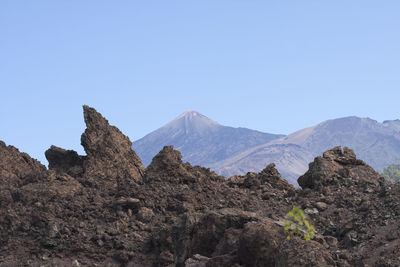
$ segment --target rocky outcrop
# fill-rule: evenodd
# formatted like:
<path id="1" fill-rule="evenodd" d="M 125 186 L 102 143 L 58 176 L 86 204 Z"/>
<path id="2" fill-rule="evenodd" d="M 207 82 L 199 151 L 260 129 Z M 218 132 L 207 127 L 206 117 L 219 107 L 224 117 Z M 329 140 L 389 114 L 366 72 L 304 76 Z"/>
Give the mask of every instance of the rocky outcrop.
<path id="1" fill-rule="evenodd" d="M 12 146 L 8 146 L 2 141 L 0 141 L 0 187 L 19 186 L 21 185 L 39 181 L 44 178 L 47 174 L 46 167 L 42 165 L 39 161 L 31 158 L 28 154 L 24 153 L 20 153 L 16 148 Z"/>
<path id="2" fill-rule="evenodd" d="M 272 266 L 281 267 L 285 267 L 289 266 L 298 267 L 308 266 L 323 267 L 329 267 L 327 266 L 335 267 L 336 265 L 329 251 L 319 243 L 314 241 L 306 241 L 299 239 L 294 238 L 290 240 L 283 243 L 280 248 L 278 253 L 276 254 L 275 265 Z"/>
<path id="3" fill-rule="evenodd" d="M 303 188 L 311 188 L 311 189 L 332 184 L 346 182 L 345 179 L 351 180 L 352 176 L 357 176 L 357 181 L 361 180 L 362 181 L 369 182 L 375 185 L 379 184 L 379 182 L 383 182 L 379 175 L 370 167 L 366 165 L 363 161 L 356 159 L 355 153 L 350 149 L 346 147 L 342 150 L 341 147 L 336 147 L 323 153 L 323 156 L 315 158 L 314 162 L 310 163 L 308 171 L 302 176 L 298 180 L 299 185 Z M 373 174 L 372 177 L 365 174 Z"/>
<path id="4" fill-rule="evenodd" d="M 192 167 L 187 164 L 185 165 L 182 161 L 182 157 L 180 151 L 174 150 L 172 146 L 165 146 L 153 159 L 151 163 L 146 170 L 146 179 L 156 179 L 164 182 L 168 180 L 170 182 L 182 182 L 182 180 L 195 181 L 195 177 L 193 175 L 186 167 Z"/>
<path id="5" fill-rule="evenodd" d="M 316 158 L 307 173 L 299 179 L 300 188 L 296 189 L 281 177 L 272 163 L 259 173 L 249 173 L 227 179 L 207 169 L 182 162 L 181 154 L 170 146 L 164 147 L 145 170 L 130 145 L 130 140 L 92 108 L 84 107 L 87 128 L 81 139 L 88 156 L 80 156 L 76 152 L 52 146 L 46 153 L 49 163 L 49 170 L 35 160 L 0 141 L 0 265 L 9 266 L 239 266 L 396 266 L 400 264 L 400 184 L 385 184 L 383 178 L 363 162 L 356 159 L 354 152 L 348 149 L 335 148 Z M 287 242 L 283 227 L 286 213 L 297 205 L 305 211 L 308 221 L 316 227 L 316 236 L 311 242 L 293 238 Z"/>
<path id="6" fill-rule="evenodd" d="M 74 177 L 82 176 L 83 172 L 83 163 L 86 157 L 78 155 L 77 151 L 70 150 L 66 150 L 52 145 L 45 153 L 46 158 L 49 163 L 49 169 L 54 170 L 61 173 L 66 173 Z"/>
<path id="7" fill-rule="evenodd" d="M 399 223 L 395 218 L 399 219 L 399 201 L 397 195 L 400 191 L 400 184 L 386 184 L 381 176 L 365 163 L 357 159 L 353 151 L 347 148 L 336 147 L 325 152 L 322 157 L 318 157 L 310 164 L 310 168 L 306 174 L 299 178 L 299 183 L 304 189 L 296 197 L 294 201 L 305 210 L 316 226 L 318 231 L 324 235 L 332 255 L 341 264 L 355 266 L 361 266 L 365 264 L 377 267 L 379 255 L 364 252 L 368 251 L 379 251 L 389 260 L 396 257 L 396 253 L 392 253 L 388 241 L 385 236 L 389 234 L 384 228 L 400 227 Z"/>
<path id="8" fill-rule="evenodd" d="M 16 209 L 14 205 L 20 205 L 21 199 L 26 197 L 21 192 L 20 188 L 26 186 L 43 183 L 47 180 L 48 174 L 46 168 L 36 160 L 31 158 L 28 154 L 19 152 L 15 147 L 6 145 L 3 141 L 0 141 L 0 255 L 2 254 L 1 249 L 7 244 L 9 239 L 12 238 L 14 232 L 19 228 L 23 230 L 29 229 L 29 220 L 35 220 L 32 218 L 28 218 L 28 222 L 21 221 L 19 213 L 23 213 L 23 216 L 28 216 L 31 203 L 21 209 Z M 0 258 L 0 264 L 2 261 L 0 256 Z"/>
<path id="9" fill-rule="evenodd" d="M 81 137 L 81 143 L 88 156 L 81 156 L 72 150 L 67 150 L 53 146 L 44 153 L 49 162 L 49 169 L 54 170 L 59 173 L 65 173 L 77 178 L 86 186 L 101 188 L 106 188 L 112 194 L 117 192 L 124 191 L 125 187 L 129 187 L 135 182 L 141 182 L 145 170 L 140 160 L 131 147 L 132 143 L 129 138 L 120 132 L 118 128 L 109 125 L 108 121 L 99 113 L 94 109 L 84 105 L 84 117 L 87 128 Z"/>
<path id="10" fill-rule="evenodd" d="M 275 163 L 271 163 L 259 173 L 248 173 L 245 177 L 243 182 L 244 186 L 248 188 L 255 189 L 265 186 L 269 187 L 278 191 L 284 192 L 285 191 L 292 191 L 295 189 L 293 185 L 289 184 L 287 180 L 283 179 L 278 171 L 275 167 Z"/>
<path id="11" fill-rule="evenodd" d="M 139 158 L 132 149 L 132 143 L 129 138 L 120 132 L 118 128 L 109 125 L 108 121 L 99 113 L 94 109 L 84 105 L 84 117 L 87 128 L 81 137 L 81 143 L 87 154 L 87 158 L 84 162 L 83 166 L 84 170 L 84 176 L 90 184 L 96 185 L 100 182 L 106 183 L 107 187 L 115 188 L 122 187 L 131 181 L 140 181 L 144 173 L 144 168 Z"/>
<path id="12" fill-rule="evenodd" d="M 273 222 L 272 220 L 264 219 L 263 221 L 257 222 L 251 222 L 246 224 L 240 236 L 238 254 L 241 262 L 250 267 L 263 266 L 267 267 L 269 266 L 273 267 L 276 266 L 275 261 L 275 256 L 278 251 L 281 244 L 285 239 L 285 235 L 282 227 Z"/>
<path id="13" fill-rule="evenodd" d="M 175 264 L 178 266 L 182 266 L 186 259 L 196 254 L 199 254 L 211 258 L 221 256 L 220 253 L 237 252 L 238 241 L 235 248 L 227 249 L 221 249 L 224 245 L 226 246 L 225 234 L 227 230 L 238 229 L 242 229 L 247 222 L 257 220 L 256 214 L 232 209 L 223 209 L 216 212 L 210 212 L 204 215 L 196 214 L 186 214 L 172 231 L 172 237 L 176 251 L 175 252 Z"/>

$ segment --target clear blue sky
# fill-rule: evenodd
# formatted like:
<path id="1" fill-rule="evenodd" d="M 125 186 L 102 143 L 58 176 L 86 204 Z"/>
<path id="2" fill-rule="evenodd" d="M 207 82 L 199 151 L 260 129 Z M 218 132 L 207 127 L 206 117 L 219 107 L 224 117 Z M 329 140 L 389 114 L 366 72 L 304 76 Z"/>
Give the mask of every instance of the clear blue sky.
<path id="1" fill-rule="evenodd" d="M 84 129 L 81 105 L 87 104 L 96 108 L 134 141 L 161 126 L 188 109 L 194 109 L 224 125 L 246 127 L 267 132 L 287 134 L 327 119 L 353 115 L 381 120 L 400 118 L 400 1 L 333 0 L 329 1 L 249 1 L 241 0 L 163 1 L 37 0 L 33 1 L 1 0 L 0 8 L 0 139 L 45 162 L 44 151 L 52 144 L 84 153 L 80 146 L 80 136 Z"/>

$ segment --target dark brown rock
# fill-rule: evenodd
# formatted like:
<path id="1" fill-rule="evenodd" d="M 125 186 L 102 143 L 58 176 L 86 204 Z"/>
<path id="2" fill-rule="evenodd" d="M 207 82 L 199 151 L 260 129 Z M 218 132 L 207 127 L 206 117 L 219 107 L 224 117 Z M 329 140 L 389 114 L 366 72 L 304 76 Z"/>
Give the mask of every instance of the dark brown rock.
<path id="1" fill-rule="evenodd" d="M 152 210 L 148 208 L 144 207 L 143 207 L 139 209 L 137 216 L 139 220 L 145 223 L 147 223 L 151 221 L 151 220 L 154 216 L 154 214 Z"/>
<path id="2" fill-rule="evenodd" d="M 353 174 L 360 179 L 377 184 L 381 179 L 379 177 L 365 177 L 366 172 L 374 173 L 373 169 L 360 160 L 357 160 L 354 152 L 350 149 L 346 147 L 342 150 L 340 147 L 336 147 L 323 153 L 323 157 L 317 157 L 313 162 L 309 164 L 309 170 L 302 176 L 298 180 L 299 185 L 303 188 L 315 188 L 332 184 L 336 182 L 340 177 L 340 180 L 347 179 Z M 350 173 L 353 170 L 357 170 L 356 172 Z M 361 174 L 360 170 L 365 170 Z"/>
<path id="3" fill-rule="evenodd" d="M 50 170 L 17 149 L 0 142 L 0 263 L 5 266 L 161 266 L 196 264 L 209 267 L 230 266 L 320 266 L 396 266 L 400 264 L 399 246 L 400 242 L 400 184 L 386 184 L 377 172 L 355 157 L 351 150 L 335 148 L 326 152 L 312 163 L 309 170 L 301 179 L 303 189 L 296 189 L 284 181 L 272 163 L 259 173 L 251 173 L 226 179 L 205 168 L 184 163 L 179 152 L 168 146 L 161 150 L 146 171 L 130 147 L 130 140 L 93 109 L 84 106 L 87 128 L 81 139 L 88 156 L 52 146 L 46 153 Z M 294 207 L 299 205 L 308 215 L 308 221 L 317 228 L 315 238 L 310 242 L 294 239 L 286 242 L 283 230 L 284 215 Z"/>
<path id="4" fill-rule="evenodd" d="M 188 171 L 185 165 L 182 161 L 182 156 L 180 152 L 173 149 L 173 146 L 165 146 L 153 159 L 151 163 L 146 170 L 146 177 L 153 177 L 150 179 L 157 179 L 162 181 L 166 181 L 168 179 L 169 182 L 181 182 L 184 180 L 193 182 L 195 179 L 192 173 Z"/>
<path id="5" fill-rule="evenodd" d="M 92 183 L 96 184 L 102 181 L 106 183 L 108 187 L 114 188 L 123 186 L 132 181 L 141 181 L 144 173 L 144 168 L 139 158 L 132 149 L 132 143 L 129 138 L 120 132 L 118 128 L 109 125 L 108 121 L 99 113 L 94 109 L 84 105 L 84 117 L 87 128 L 81 137 L 81 143 L 87 154 L 87 158 L 84 162 L 84 176 Z"/>
<path id="6" fill-rule="evenodd" d="M 83 173 L 83 164 L 85 157 L 78 155 L 77 151 L 70 150 L 66 150 L 55 146 L 51 146 L 45 153 L 45 155 L 49 163 L 49 169 L 54 170 L 58 172 L 64 172 L 74 177 L 81 176 Z"/>
<path id="7" fill-rule="evenodd" d="M 313 241 L 306 241 L 301 239 L 293 238 L 292 239 L 283 243 L 278 252 L 276 256 L 276 265 L 272 266 L 283 267 L 291 266 L 295 267 L 310 266 L 321 267 L 336 266 L 334 261 L 331 256 L 328 250 L 325 249 L 320 243 Z"/>
<path id="8" fill-rule="evenodd" d="M 281 175 L 277 169 L 276 168 L 274 163 L 272 163 L 268 165 L 259 173 L 260 179 L 262 182 L 262 184 L 267 184 L 271 186 L 271 188 L 288 192 L 291 190 L 292 194 L 295 189 L 295 187 L 291 184 L 289 184 L 287 180 L 283 179 Z"/>
<path id="9" fill-rule="evenodd" d="M 265 167 L 260 173 L 255 173 L 249 172 L 245 177 L 244 175 L 243 185 L 248 188 L 255 190 L 260 189 L 262 185 L 266 185 L 278 190 L 294 191 L 295 189 L 293 185 L 289 184 L 286 180 L 282 178 L 280 174 L 276 168 L 273 162 Z"/>
<path id="10" fill-rule="evenodd" d="M 264 219 L 263 221 L 257 222 L 250 222 L 246 224 L 240 237 L 238 255 L 239 253 L 240 262 L 246 266 L 252 267 L 261 266 L 275 266 L 275 256 L 281 244 L 285 240 L 285 235 L 282 227 L 274 223 L 272 220 Z"/>
<path id="11" fill-rule="evenodd" d="M 173 241 L 175 245 L 175 264 L 178 266 L 182 266 L 186 259 L 193 255 L 198 254 L 208 257 L 212 257 L 214 252 L 217 248 L 217 246 L 224 237 L 226 229 L 233 228 L 239 229 L 243 227 L 245 223 L 253 220 L 257 220 L 255 214 L 233 209 L 225 209 L 215 212 L 210 212 L 202 216 L 198 214 L 188 214 L 184 215 L 177 227 L 173 228 L 172 235 Z"/>
<path id="12" fill-rule="evenodd" d="M 220 256 L 229 254 L 236 253 L 239 247 L 239 240 L 242 230 L 241 232 L 242 229 L 233 228 L 229 228 L 225 231 L 224 235 L 217 245 L 212 255 L 213 256 Z"/>
<path id="13" fill-rule="evenodd" d="M 8 146 L 2 141 L 0 141 L 0 187 L 9 186 L 18 186 L 24 184 L 35 182 L 42 180 L 47 176 L 47 172 L 46 167 L 36 160 L 30 157 L 28 154 L 19 152 L 19 150 L 12 146 Z"/>

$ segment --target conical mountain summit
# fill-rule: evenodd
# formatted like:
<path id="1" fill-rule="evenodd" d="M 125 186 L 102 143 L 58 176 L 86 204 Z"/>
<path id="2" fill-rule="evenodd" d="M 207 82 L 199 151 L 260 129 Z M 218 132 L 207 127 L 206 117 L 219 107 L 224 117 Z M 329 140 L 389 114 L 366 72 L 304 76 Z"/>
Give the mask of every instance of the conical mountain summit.
<path id="1" fill-rule="evenodd" d="M 361 118 L 354 116 L 328 120 L 285 136 L 281 135 L 268 134 L 243 128 L 234 128 L 221 125 L 196 111 L 187 111 L 166 125 L 135 142 L 132 146 L 147 166 L 150 162 L 152 157 L 166 145 L 172 145 L 178 150 L 182 152 L 183 160 L 196 165 L 208 166 L 219 174 L 229 177 L 233 175 L 244 174 L 250 171 L 258 172 L 264 168 L 266 164 L 275 163 L 282 175 L 293 184 L 297 184 L 297 178 L 307 170 L 309 162 L 326 150 L 336 146 L 347 146 L 355 150 L 358 155 L 375 169 L 381 171 L 387 166 L 393 163 L 400 162 L 400 120 L 390 120 L 380 123 L 369 118 Z"/>
<path id="2" fill-rule="evenodd" d="M 142 160 L 144 165 L 150 164 L 152 158 L 165 146 L 171 145 L 182 153 L 183 160 L 195 165 L 209 166 L 214 163 L 236 155 L 249 148 L 261 145 L 283 136 L 283 135 L 265 133 L 245 128 L 235 128 L 221 125 L 196 111 L 188 110 L 167 124 L 133 143 L 134 149 Z"/>
<path id="3" fill-rule="evenodd" d="M 221 125 L 205 116 L 196 111 L 192 110 L 188 110 L 180 115 L 172 121 L 161 128 L 165 131 L 175 131 L 178 133 L 182 132 L 187 135 L 192 134 L 190 133 L 200 134 L 209 132 L 214 131 L 221 126 Z"/>

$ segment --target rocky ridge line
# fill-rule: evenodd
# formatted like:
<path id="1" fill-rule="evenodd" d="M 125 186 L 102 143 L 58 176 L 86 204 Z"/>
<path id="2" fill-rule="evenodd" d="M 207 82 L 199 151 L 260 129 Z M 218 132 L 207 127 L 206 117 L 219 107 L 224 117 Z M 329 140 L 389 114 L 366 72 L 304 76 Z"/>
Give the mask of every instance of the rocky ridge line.
<path id="1" fill-rule="evenodd" d="M 259 173 L 249 173 L 227 179 L 207 169 L 182 162 L 182 155 L 171 147 L 164 147 L 145 170 L 132 148 L 130 140 L 93 108 L 84 106 L 84 116 L 87 127 L 81 141 L 88 156 L 80 156 L 76 152 L 52 146 L 46 153 L 49 163 L 49 170 L 28 155 L 0 141 L 0 262 L 2 266 L 261 266 L 398 266 L 400 262 L 400 184 L 386 184 L 377 172 L 356 157 L 353 151 L 337 147 L 316 158 L 310 165 L 309 171 L 297 181 L 304 189 L 296 189 L 285 181 L 272 163 Z M 308 242 L 295 239 L 287 240 L 282 226 L 285 214 L 295 205 L 304 209 L 317 231 L 316 239 Z"/>

